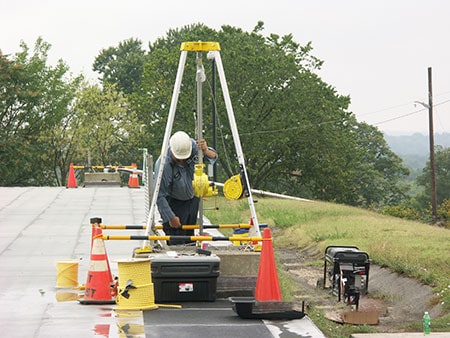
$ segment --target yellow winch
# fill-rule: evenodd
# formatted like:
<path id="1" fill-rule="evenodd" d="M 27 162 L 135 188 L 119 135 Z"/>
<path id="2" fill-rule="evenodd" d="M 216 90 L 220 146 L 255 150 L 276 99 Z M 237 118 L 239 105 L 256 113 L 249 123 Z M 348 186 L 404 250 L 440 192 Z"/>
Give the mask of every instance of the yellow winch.
<path id="1" fill-rule="evenodd" d="M 194 174 L 193 183 L 192 181 L 194 191 L 194 195 L 200 198 L 205 197 L 209 197 L 217 195 L 218 193 L 216 186 L 212 183 L 210 183 L 208 177 L 204 171 L 204 164 L 195 164 Z"/>
<path id="2" fill-rule="evenodd" d="M 226 181 L 225 182 L 223 188 L 223 192 L 225 197 L 230 200 L 237 200 L 241 198 L 243 194 L 243 186 L 241 180 L 240 174 L 238 174 L 231 177 Z"/>

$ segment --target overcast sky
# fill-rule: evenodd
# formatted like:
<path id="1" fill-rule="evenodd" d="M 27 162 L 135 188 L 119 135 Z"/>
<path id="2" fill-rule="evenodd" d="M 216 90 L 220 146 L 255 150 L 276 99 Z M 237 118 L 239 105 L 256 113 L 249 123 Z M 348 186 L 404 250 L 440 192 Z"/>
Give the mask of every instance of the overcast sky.
<path id="1" fill-rule="evenodd" d="M 0 50 L 5 54 L 17 53 L 22 40 L 31 48 L 39 36 L 52 45 L 49 57 L 50 63 L 54 64 L 57 59 L 63 59 L 75 74 L 82 73 L 91 78 L 96 78 L 90 68 L 95 58 L 104 47 L 117 46 L 119 42 L 129 38 L 139 38 L 145 45 L 159 37 L 164 37 L 169 29 L 180 28 L 188 24 L 201 23 L 217 30 L 224 24 L 239 27 L 246 31 L 251 31 L 260 19 L 265 23 L 264 35 L 275 33 L 281 35 L 292 33 L 296 41 L 302 44 L 312 41 L 313 54 L 325 62 L 318 75 L 327 83 L 335 88 L 340 95 L 350 95 L 352 103 L 350 109 L 360 120 L 376 126 L 390 134 L 410 134 L 416 132 L 428 134 L 428 111 L 421 104 L 414 106 L 414 101 L 428 103 L 428 86 L 427 69 L 432 66 L 434 110 L 434 129 L 436 133 L 450 132 L 450 0 L 379 0 L 375 1 L 351 0 L 229 0 L 225 1 L 149 0 L 17 0 L 11 1 L 1 0 L 0 25 Z"/>

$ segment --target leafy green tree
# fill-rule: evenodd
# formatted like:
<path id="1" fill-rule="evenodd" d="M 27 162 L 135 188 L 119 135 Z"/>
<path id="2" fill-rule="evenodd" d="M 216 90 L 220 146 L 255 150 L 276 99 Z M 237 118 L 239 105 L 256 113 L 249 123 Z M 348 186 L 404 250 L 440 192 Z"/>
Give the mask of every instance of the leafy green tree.
<path id="1" fill-rule="evenodd" d="M 22 51 L 10 59 L 0 53 L 0 83 L 2 94 L 0 101 L 0 118 L 2 126 L 0 133 L 0 155 L 2 162 L 0 173 L 0 185 L 53 185 L 58 184 L 58 171 L 52 154 L 55 150 L 46 135 L 59 125 L 69 110 L 82 77 L 68 78 L 68 66 L 61 60 L 53 67 L 47 65 L 47 55 L 51 46 L 39 37 L 36 42 L 32 54 L 25 43 L 21 44 Z"/>
<path id="2" fill-rule="evenodd" d="M 75 109 L 80 126 L 78 132 L 81 136 L 78 142 L 79 150 L 77 160 L 78 163 L 85 163 L 89 156 L 91 160 L 91 165 L 128 165 L 132 162 L 136 162 L 136 159 L 141 157 L 140 144 L 140 135 L 142 130 L 141 126 L 123 93 L 117 91 L 116 85 L 105 84 L 102 89 L 96 85 L 91 85 L 84 88 L 77 99 Z"/>
<path id="3" fill-rule="evenodd" d="M 77 156 L 80 151 L 79 140 L 83 138 L 82 130 L 80 128 L 80 120 L 75 111 L 72 104 L 68 110 L 66 115 L 61 119 L 60 123 L 44 133 L 41 133 L 38 139 L 39 142 L 46 145 L 46 150 L 42 155 L 48 164 L 49 167 L 53 168 L 54 179 L 56 180 L 58 186 L 66 186 L 68 174 L 70 166 L 70 163 L 76 161 Z"/>
<path id="4" fill-rule="evenodd" d="M 132 39 L 121 41 L 117 47 L 110 47 L 102 50 L 93 63 L 93 70 L 100 73 L 102 83 L 117 84 L 118 89 L 128 94 L 132 93 L 135 87 L 140 85 L 142 76 L 144 62 L 146 54 L 142 47 L 142 43 L 140 40 L 131 38 Z"/>
<path id="5" fill-rule="evenodd" d="M 384 138 L 383 134 L 376 128 L 365 123 L 359 123 L 355 129 L 355 139 L 358 141 L 356 150 L 358 155 L 358 159 L 357 164 L 352 168 L 355 172 L 355 180 L 353 185 L 357 190 L 357 195 L 359 199 L 355 205 L 361 205 L 367 207 L 377 207 L 385 205 L 398 205 L 406 199 L 406 194 L 410 187 L 404 181 L 409 174 L 409 170 L 403 166 L 402 160 L 399 156 L 392 152 Z"/>
<path id="6" fill-rule="evenodd" d="M 17 127 L 14 126 L 20 123 L 20 118 L 16 112 L 17 106 L 21 104 L 20 101 L 25 101 L 24 95 L 28 97 L 27 92 L 23 93 L 20 89 L 20 85 L 25 79 L 25 75 L 17 65 L 5 55 L 0 53 L 0 87 L 2 95 L 0 97 L 0 118 L 1 124 L 0 133 L 0 185 L 8 185 L 16 181 L 16 177 L 10 174 L 11 171 L 16 171 L 21 162 L 25 162 L 26 158 L 25 154 L 15 152 L 20 148 L 24 141 L 17 136 Z M 21 100 L 18 99 L 20 94 Z"/>
<path id="7" fill-rule="evenodd" d="M 436 184 L 437 204 L 441 204 L 445 200 L 450 198 L 450 149 L 439 145 L 435 146 L 435 174 Z M 430 161 L 428 161 L 421 174 L 417 179 L 418 184 L 424 187 L 423 195 L 419 197 L 423 207 L 429 206 L 431 199 L 431 180 Z"/>

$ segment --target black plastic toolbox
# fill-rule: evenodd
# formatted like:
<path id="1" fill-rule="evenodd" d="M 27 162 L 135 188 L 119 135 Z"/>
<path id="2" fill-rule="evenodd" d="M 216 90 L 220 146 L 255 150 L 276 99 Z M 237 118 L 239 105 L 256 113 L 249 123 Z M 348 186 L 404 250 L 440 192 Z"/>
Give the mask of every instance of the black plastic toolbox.
<path id="1" fill-rule="evenodd" d="M 168 256 L 163 255 L 151 257 L 151 267 L 152 281 L 154 285 L 155 303 L 176 302 L 216 301 L 217 279 L 220 273 L 220 259 L 218 256 L 192 255 Z"/>

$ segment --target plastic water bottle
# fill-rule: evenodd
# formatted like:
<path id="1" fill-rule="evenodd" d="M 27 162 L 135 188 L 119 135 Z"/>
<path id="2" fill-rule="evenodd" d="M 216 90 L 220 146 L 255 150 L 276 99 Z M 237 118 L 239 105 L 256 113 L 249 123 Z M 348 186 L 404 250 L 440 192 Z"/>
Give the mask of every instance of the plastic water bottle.
<path id="1" fill-rule="evenodd" d="M 431 331 L 430 326 L 431 326 L 431 322 L 429 313 L 427 312 L 425 312 L 423 318 L 423 331 L 424 335 L 429 335 Z"/>

